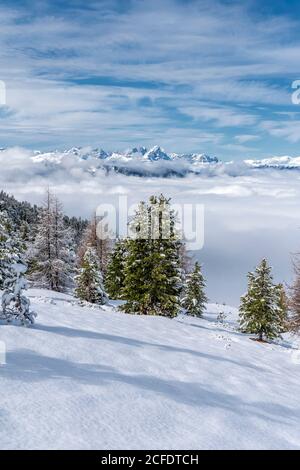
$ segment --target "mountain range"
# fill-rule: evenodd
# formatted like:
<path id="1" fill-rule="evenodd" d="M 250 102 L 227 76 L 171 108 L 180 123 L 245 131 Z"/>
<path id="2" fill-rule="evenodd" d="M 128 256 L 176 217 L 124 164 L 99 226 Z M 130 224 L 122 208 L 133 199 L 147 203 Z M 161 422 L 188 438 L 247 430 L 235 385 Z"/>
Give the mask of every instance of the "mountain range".
<path id="1" fill-rule="evenodd" d="M 188 174 L 203 174 L 212 175 L 223 172 L 234 175 L 238 172 L 242 173 L 252 170 L 275 169 L 279 170 L 300 169 L 300 157 L 292 157 L 288 156 L 267 158 L 259 160 L 251 159 L 240 161 L 232 161 L 222 162 L 216 157 L 201 153 L 168 153 L 158 145 L 149 149 L 142 147 L 135 147 L 124 151 L 108 152 L 102 149 L 87 147 L 76 147 L 63 151 L 56 150 L 51 152 L 34 151 L 30 152 L 26 151 L 26 155 L 34 167 L 40 166 L 40 172 L 57 170 L 61 167 L 70 171 L 77 168 L 94 176 L 100 171 L 113 172 L 136 176 L 157 176 L 161 177 L 176 176 L 184 176 Z M 4 167 L 8 153 L 11 158 L 15 153 L 19 153 L 21 149 L 0 149 L 0 162 Z"/>
<path id="2" fill-rule="evenodd" d="M 183 161 L 192 164 L 197 164 L 218 163 L 219 161 L 216 157 L 212 157 L 205 154 L 190 153 L 186 154 L 166 153 L 165 150 L 158 146 L 155 146 L 148 150 L 146 147 L 136 147 L 120 152 L 107 152 L 102 149 L 93 149 L 89 147 L 81 148 L 74 148 L 61 152 L 57 151 L 45 153 L 35 152 L 33 159 L 36 161 L 60 162 L 62 158 L 70 156 L 75 156 L 83 160 L 93 160 L 91 159 L 101 160 L 107 162 L 123 162 L 138 161 L 141 163 L 164 161 Z"/>

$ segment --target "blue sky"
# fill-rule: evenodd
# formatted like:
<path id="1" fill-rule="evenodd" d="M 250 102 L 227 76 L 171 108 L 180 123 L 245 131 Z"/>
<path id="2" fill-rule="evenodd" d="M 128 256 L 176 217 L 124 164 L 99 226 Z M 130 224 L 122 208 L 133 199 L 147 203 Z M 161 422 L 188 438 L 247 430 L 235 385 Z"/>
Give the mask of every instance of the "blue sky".
<path id="1" fill-rule="evenodd" d="M 112 150 L 138 145 L 150 146 L 159 144 L 169 151 L 196 151 L 209 153 L 224 159 L 255 158 L 273 155 L 300 155 L 300 107 L 291 102 L 291 83 L 300 77 L 300 2 L 269 1 L 255 2 L 180 0 L 80 1 L 19 1 L 0 3 L 0 79 L 6 83 L 7 97 L 6 105 L 0 107 L 0 147 L 16 145 L 40 149 L 50 149 L 90 145 Z"/>

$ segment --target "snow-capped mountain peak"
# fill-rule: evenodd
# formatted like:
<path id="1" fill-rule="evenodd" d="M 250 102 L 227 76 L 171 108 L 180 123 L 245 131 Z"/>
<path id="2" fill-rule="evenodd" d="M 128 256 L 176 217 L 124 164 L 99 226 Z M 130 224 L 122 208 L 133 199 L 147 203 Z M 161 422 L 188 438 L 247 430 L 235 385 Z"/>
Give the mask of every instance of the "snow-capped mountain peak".
<path id="1" fill-rule="evenodd" d="M 171 160 L 170 156 L 159 146 L 156 145 L 148 151 L 143 155 L 144 159 L 150 161 L 167 160 Z"/>
<path id="2" fill-rule="evenodd" d="M 164 177 L 173 175 L 184 176 L 189 173 L 197 173 L 211 165 L 215 165 L 219 163 L 217 158 L 201 153 L 182 154 L 176 153 L 168 153 L 161 147 L 156 145 L 149 149 L 143 146 L 130 148 L 124 151 L 108 152 L 100 148 L 84 147 L 74 147 L 68 150 L 62 151 L 56 150 L 52 152 L 34 152 L 31 157 L 34 163 L 44 164 L 48 168 L 52 168 L 58 165 L 70 168 L 78 166 L 91 174 L 96 175 L 98 170 L 114 171 L 130 175 L 149 176 L 151 175 Z"/>
<path id="3" fill-rule="evenodd" d="M 218 157 L 213 157 L 206 154 L 190 153 L 192 154 L 175 154 L 174 157 L 178 159 L 185 160 L 192 164 L 201 164 L 205 163 L 214 164 L 218 163 L 220 161 L 216 158 Z"/>
<path id="4" fill-rule="evenodd" d="M 300 157 L 280 156 L 282 157 L 274 157 L 258 160 L 245 160 L 245 163 L 249 166 L 256 168 L 266 168 L 289 169 L 293 169 L 300 168 Z"/>
<path id="5" fill-rule="evenodd" d="M 15 155 L 16 159 L 21 155 L 25 156 L 35 166 L 40 166 L 42 173 L 53 172 L 57 169 L 66 170 L 66 175 L 70 172 L 85 172 L 95 176 L 99 174 L 114 172 L 134 176 L 142 176 L 167 177 L 178 176 L 182 177 L 191 174 L 213 175 L 222 172 L 232 175 L 245 174 L 250 171 L 279 170 L 300 170 L 300 157 L 292 157 L 288 156 L 274 157 L 259 160 L 251 159 L 246 160 L 221 162 L 217 157 L 208 155 L 204 153 L 168 153 L 161 147 L 157 145 L 148 150 L 144 147 L 134 147 L 124 151 L 108 152 L 100 148 L 87 147 L 74 147 L 64 151 L 56 150 L 51 152 L 31 151 L 15 148 L 0 150 L 0 162 Z"/>
<path id="6" fill-rule="evenodd" d="M 130 156 L 133 155 L 137 157 L 143 157 L 147 152 L 147 148 L 142 146 L 140 147 L 136 147 L 129 149 L 126 150 L 125 153 L 126 156 Z"/>

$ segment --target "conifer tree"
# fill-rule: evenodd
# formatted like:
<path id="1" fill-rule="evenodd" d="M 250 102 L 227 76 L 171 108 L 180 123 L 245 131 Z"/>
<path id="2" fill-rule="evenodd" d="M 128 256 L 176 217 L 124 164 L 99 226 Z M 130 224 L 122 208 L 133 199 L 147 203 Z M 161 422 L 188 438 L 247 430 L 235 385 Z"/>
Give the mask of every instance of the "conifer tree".
<path id="1" fill-rule="evenodd" d="M 131 235 L 127 243 L 127 253 L 124 271 L 125 276 L 122 297 L 126 302 L 121 308 L 127 313 L 148 314 L 148 310 L 149 298 L 148 291 L 151 280 L 151 276 L 152 266 L 150 262 L 150 248 L 151 242 L 148 235 L 148 213 L 146 204 L 141 202 L 136 212 L 134 219 L 130 225 Z"/>
<path id="2" fill-rule="evenodd" d="M 171 317 L 176 317 L 180 307 L 181 280 L 180 251 L 181 243 L 176 233 L 175 226 L 175 215 L 170 206 L 170 202 L 162 194 L 159 198 L 155 197 L 150 198 L 149 205 L 141 202 L 131 225 L 131 230 L 136 236 L 129 239 L 127 243 L 128 252 L 125 265 L 125 279 L 123 293 L 123 298 L 127 301 L 122 307 L 124 312 L 149 315 L 161 315 Z"/>
<path id="3" fill-rule="evenodd" d="M 5 320 L 9 322 L 15 320 L 19 322 L 23 325 L 30 325 L 34 323 L 36 315 L 30 308 L 30 300 L 22 292 L 27 289 L 27 282 L 25 278 L 25 274 L 27 270 L 27 266 L 20 255 L 19 259 L 15 259 L 9 275 L 4 282 L 4 289 L 2 297 L 2 315 Z"/>
<path id="4" fill-rule="evenodd" d="M 34 242 L 33 251 L 33 258 L 31 262 L 34 271 L 32 275 L 32 280 L 37 282 L 37 284 L 52 290 L 59 291 L 63 291 L 72 286 L 72 281 L 74 266 L 74 243 L 72 230 L 65 226 L 63 213 L 61 205 L 55 196 L 48 190 L 46 196 L 43 209 L 41 210 L 37 227 L 37 234 Z"/>
<path id="5" fill-rule="evenodd" d="M 10 268 L 10 259 L 11 255 L 10 238 L 10 231 L 11 224 L 9 220 L 5 211 L 0 211 L 0 289 L 2 289 L 4 285 L 5 280 L 8 275 Z"/>
<path id="6" fill-rule="evenodd" d="M 90 222 L 84 232 L 78 251 L 78 262 L 79 266 L 81 266 L 85 253 L 88 247 L 94 248 L 96 255 L 97 253 L 100 269 L 105 277 L 106 273 L 109 257 L 112 247 L 112 243 L 110 238 L 106 236 L 106 235 L 102 221 L 94 214 Z"/>
<path id="7" fill-rule="evenodd" d="M 115 300 L 118 299 L 122 299 L 123 291 L 125 280 L 125 265 L 126 257 L 127 253 L 126 240 L 120 240 L 119 238 L 116 242 L 113 250 L 109 257 L 106 274 L 105 281 L 105 287 L 107 291 L 110 298 Z"/>
<path id="8" fill-rule="evenodd" d="M 30 239 L 30 226 L 28 222 L 27 221 L 23 221 L 21 224 L 20 229 L 20 236 L 23 241 L 28 242 Z"/>
<path id="9" fill-rule="evenodd" d="M 177 316 L 180 306 L 180 297 L 182 290 L 182 264 L 181 262 L 182 244 L 176 231 L 176 215 L 170 205 L 170 200 L 161 195 L 158 198 L 153 196 L 150 199 L 149 208 L 152 244 L 151 251 L 152 264 L 153 268 L 152 277 L 153 280 L 150 286 L 150 297 L 153 307 L 154 314 L 162 315 L 172 317 Z"/>
<path id="10" fill-rule="evenodd" d="M 207 298 L 205 293 L 205 289 L 206 285 L 201 269 L 200 264 L 196 262 L 193 270 L 187 277 L 186 284 L 185 295 L 183 299 L 182 304 L 185 309 L 187 314 L 193 316 L 202 317 L 204 312 L 206 309 Z"/>
<path id="11" fill-rule="evenodd" d="M 75 277 L 76 286 L 75 293 L 76 297 L 82 300 L 92 303 L 102 305 L 107 303 L 108 298 L 104 288 L 103 281 L 103 277 L 100 268 L 99 264 L 99 260 L 94 248 L 89 247 L 86 252 L 83 258 L 82 265 L 78 276 Z"/>
<path id="12" fill-rule="evenodd" d="M 4 212 L 0 212 L 0 280 L 3 291 L 1 304 L 2 310 L 0 317 L 8 322 L 15 320 L 24 325 L 33 324 L 36 314 L 30 310 L 30 300 L 22 293 L 27 288 L 27 283 L 25 278 L 25 274 L 27 270 L 27 266 L 24 260 L 25 245 L 21 240 L 15 227 Z"/>
<path id="13" fill-rule="evenodd" d="M 62 208 L 62 205 L 55 196 L 53 207 L 53 252 L 54 256 L 53 263 L 53 271 L 54 291 L 64 291 L 73 285 L 74 264 L 75 260 L 74 243 L 74 235 L 72 229 L 66 227 L 64 220 L 64 216 Z"/>
<path id="14" fill-rule="evenodd" d="M 295 279 L 293 284 L 291 288 L 290 300 L 289 304 L 291 312 L 291 317 L 289 322 L 289 326 L 290 330 L 296 333 L 300 333 L 300 263 L 297 258 L 294 263 Z"/>
<path id="15" fill-rule="evenodd" d="M 256 334 L 261 341 L 265 338 L 269 340 L 277 338 L 282 331 L 283 325 L 283 318 L 282 305 L 280 305 L 280 290 L 277 286 L 273 284 L 273 279 L 270 268 L 265 258 L 263 259 L 255 271 L 248 274 L 248 292 L 241 298 L 240 313 L 240 325 L 243 332 L 252 334 Z"/>

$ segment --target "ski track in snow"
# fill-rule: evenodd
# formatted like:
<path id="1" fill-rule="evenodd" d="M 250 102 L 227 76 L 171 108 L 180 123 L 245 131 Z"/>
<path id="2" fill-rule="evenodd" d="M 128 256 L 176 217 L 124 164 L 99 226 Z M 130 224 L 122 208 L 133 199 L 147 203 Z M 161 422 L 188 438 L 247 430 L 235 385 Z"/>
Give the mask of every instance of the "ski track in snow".
<path id="1" fill-rule="evenodd" d="M 33 308 L 38 314 L 36 326 L 27 329 L 10 325 L 0 325 L 0 340 L 7 344 L 7 364 L 0 366 L 0 449 L 253 449 L 300 449 L 300 364 L 292 360 L 293 348 L 297 347 L 297 339 L 288 337 L 280 344 L 258 344 L 236 330 L 237 309 L 211 303 L 204 319 L 179 316 L 175 319 L 126 315 L 115 311 L 114 307 L 94 308 L 79 305 L 78 301 L 67 295 L 34 289 L 29 292 Z M 217 322 L 217 314 L 220 310 L 228 314 L 224 324 Z"/>

